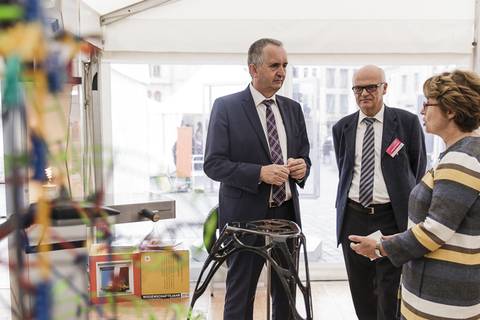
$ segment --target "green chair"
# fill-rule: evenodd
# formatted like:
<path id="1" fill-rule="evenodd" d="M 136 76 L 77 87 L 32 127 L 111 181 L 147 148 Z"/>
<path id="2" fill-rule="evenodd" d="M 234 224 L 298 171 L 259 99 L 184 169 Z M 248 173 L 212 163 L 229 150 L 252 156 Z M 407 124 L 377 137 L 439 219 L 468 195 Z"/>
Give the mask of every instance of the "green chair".
<path id="1" fill-rule="evenodd" d="M 203 243 L 209 255 L 213 246 L 217 239 L 218 223 L 218 203 L 210 210 L 205 221 L 203 225 Z"/>
<path id="2" fill-rule="evenodd" d="M 217 240 L 218 236 L 218 203 L 210 210 L 204 222 L 203 227 L 203 243 L 208 254 L 210 254 L 213 246 Z M 213 281 L 209 285 L 210 297 L 214 297 Z"/>

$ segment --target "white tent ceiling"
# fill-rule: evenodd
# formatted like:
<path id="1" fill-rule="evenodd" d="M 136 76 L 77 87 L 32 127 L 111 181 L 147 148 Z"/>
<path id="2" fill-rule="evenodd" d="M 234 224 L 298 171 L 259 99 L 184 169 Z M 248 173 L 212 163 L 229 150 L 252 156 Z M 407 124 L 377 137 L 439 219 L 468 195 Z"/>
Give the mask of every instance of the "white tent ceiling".
<path id="1" fill-rule="evenodd" d="M 105 57 L 115 58 L 137 56 L 147 57 L 151 56 L 172 59 L 183 57 L 200 60 L 206 57 L 242 59 L 250 43 L 261 37 L 271 37 L 281 39 L 290 55 L 305 60 L 344 60 L 367 57 L 387 59 L 393 55 L 418 61 L 454 61 L 469 63 L 473 50 L 475 10 L 475 0 L 465 0 L 453 2 L 449 0 L 408 0 L 396 1 L 374 0 L 338 0 L 334 1 L 316 0 L 241 0 L 179 0 L 141 12 L 102 27 L 104 42 Z M 138 1 L 133 0 L 81 0 L 102 15 Z"/>
<path id="2" fill-rule="evenodd" d="M 108 14 L 106 13 L 112 12 L 119 9 L 139 2 L 143 0 L 81 0 L 101 15 Z"/>

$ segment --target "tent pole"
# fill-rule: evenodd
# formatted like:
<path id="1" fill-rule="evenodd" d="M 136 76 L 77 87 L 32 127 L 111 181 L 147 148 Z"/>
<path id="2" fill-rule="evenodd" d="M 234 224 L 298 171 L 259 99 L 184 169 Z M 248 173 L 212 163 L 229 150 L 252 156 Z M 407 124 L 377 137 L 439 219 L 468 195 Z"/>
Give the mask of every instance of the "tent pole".
<path id="1" fill-rule="evenodd" d="M 145 0 L 141 1 L 100 16 L 100 23 L 102 26 L 107 25 L 126 18 L 130 16 L 144 11 L 158 6 L 164 5 L 175 2 L 180 0 Z"/>
<path id="2" fill-rule="evenodd" d="M 474 36 L 472 44 L 473 49 L 472 54 L 472 61 L 471 66 L 473 71 L 478 72 L 480 68 L 479 63 L 480 65 L 480 59 L 478 47 L 478 43 L 480 28 L 479 29 L 480 17 L 480 0 L 475 0 L 475 4 L 474 29 Z"/>

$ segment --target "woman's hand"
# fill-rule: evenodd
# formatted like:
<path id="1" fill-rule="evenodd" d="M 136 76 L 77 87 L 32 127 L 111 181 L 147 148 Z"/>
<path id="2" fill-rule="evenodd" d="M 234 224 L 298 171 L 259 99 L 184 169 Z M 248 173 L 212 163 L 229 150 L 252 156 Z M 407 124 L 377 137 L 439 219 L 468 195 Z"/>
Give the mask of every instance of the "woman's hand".
<path id="1" fill-rule="evenodd" d="M 384 240 L 388 240 L 396 236 L 398 233 L 396 234 L 388 235 L 384 235 L 381 237 L 383 241 Z"/>
<path id="2" fill-rule="evenodd" d="M 379 258 L 379 256 L 375 254 L 376 242 L 376 240 L 367 237 L 354 235 L 350 235 L 348 238 L 352 241 L 350 244 L 351 249 L 355 251 L 358 254 L 369 258 L 372 260 Z"/>

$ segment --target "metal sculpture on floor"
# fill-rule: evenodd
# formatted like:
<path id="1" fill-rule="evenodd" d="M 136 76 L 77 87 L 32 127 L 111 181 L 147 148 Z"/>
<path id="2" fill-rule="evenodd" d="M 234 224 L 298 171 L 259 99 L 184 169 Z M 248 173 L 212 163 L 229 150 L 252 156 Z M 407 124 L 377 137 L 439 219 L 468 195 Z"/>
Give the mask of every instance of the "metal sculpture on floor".
<path id="1" fill-rule="evenodd" d="M 200 273 L 192 298 L 190 306 L 192 311 L 196 301 L 206 290 L 215 273 L 230 255 L 243 251 L 250 251 L 263 257 L 271 266 L 278 276 L 285 290 L 295 320 L 303 319 L 310 320 L 313 316 L 310 281 L 305 237 L 296 223 L 286 220 L 273 219 L 269 220 L 260 220 L 251 222 L 226 224 L 219 237 L 209 251 L 209 255 L 206 260 Z M 304 318 L 299 314 L 295 304 L 295 295 L 297 287 L 303 296 L 306 314 Z M 299 278 L 298 271 L 300 251 L 303 247 L 306 277 L 305 284 Z M 277 262 L 280 254 L 287 263 L 287 267 L 283 267 Z M 258 239 L 263 240 L 263 245 L 253 245 L 249 243 L 258 243 Z M 289 248 L 287 242 L 293 243 L 293 252 Z"/>

